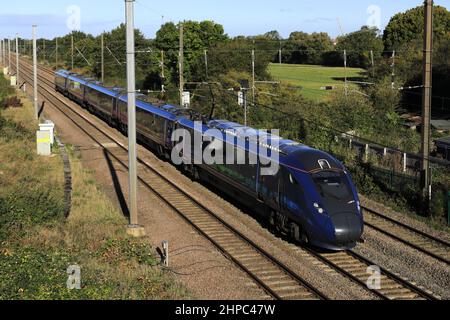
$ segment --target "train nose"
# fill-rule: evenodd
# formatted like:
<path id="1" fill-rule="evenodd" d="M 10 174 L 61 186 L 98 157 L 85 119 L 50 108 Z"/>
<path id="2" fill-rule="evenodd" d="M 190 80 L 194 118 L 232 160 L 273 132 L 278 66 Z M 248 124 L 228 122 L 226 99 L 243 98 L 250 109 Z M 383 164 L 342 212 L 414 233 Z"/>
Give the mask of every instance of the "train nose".
<path id="1" fill-rule="evenodd" d="M 335 230 L 336 243 L 345 244 L 355 242 L 359 240 L 362 234 L 362 226 L 360 217 L 356 213 L 352 212 L 346 212 L 342 213 L 337 213 L 332 216 L 331 217 Z"/>

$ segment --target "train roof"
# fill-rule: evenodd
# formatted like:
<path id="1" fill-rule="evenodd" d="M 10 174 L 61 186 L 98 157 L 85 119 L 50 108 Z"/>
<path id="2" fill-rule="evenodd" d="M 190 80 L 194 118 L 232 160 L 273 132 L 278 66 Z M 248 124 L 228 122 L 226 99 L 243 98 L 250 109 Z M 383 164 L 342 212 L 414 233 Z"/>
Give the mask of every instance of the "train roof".
<path id="1" fill-rule="evenodd" d="M 113 88 L 107 88 L 103 86 L 100 82 L 96 82 L 88 81 L 84 80 L 84 84 L 85 86 L 90 88 L 95 89 L 95 90 L 112 97 L 116 97 L 118 94 L 118 92 Z M 74 79 L 79 79 L 83 82 L 82 78 L 76 78 Z"/>
<path id="2" fill-rule="evenodd" d="M 294 169 L 298 169 L 308 171 L 335 169 L 342 170 L 343 166 L 339 161 L 327 153 L 310 147 L 300 143 L 277 136 L 266 130 L 255 129 L 241 124 L 225 120 L 210 120 L 207 125 L 202 123 L 202 133 L 209 129 L 218 129 L 221 133 L 220 138 L 225 140 L 225 135 L 232 135 L 243 142 L 247 149 L 250 141 L 255 141 L 274 152 L 285 156 L 285 159 L 280 161 Z M 190 128 L 195 129 L 194 122 L 188 115 L 192 115 L 192 110 L 187 109 L 167 104 L 166 105 L 156 106 L 139 98 L 145 96 L 141 94 L 136 94 L 136 107 L 170 120 L 176 120 L 182 125 Z M 87 86 L 112 97 L 116 97 L 123 102 L 127 102 L 128 98 L 126 94 L 122 94 L 125 90 L 122 88 L 106 88 L 99 82 L 94 82 L 79 75 L 71 73 L 65 70 L 59 70 L 56 74 L 84 84 Z"/>
<path id="3" fill-rule="evenodd" d="M 90 81 L 77 74 L 71 73 L 70 72 L 67 76 L 67 80 L 68 79 L 78 82 L 82 84 L 85 84 Z"/>
<path id="4" fill-rule="evenodd" d="M 329 154 L 323 151 L 311 148 L 311 147 L 304 146 L 290 153 L 289 158 L 289 162 L 299 164 L 303 167 L 300 169 L 310 172 L 326 170 L 343 170 L 345 169 L 342 163 L 338 160 Z"/>
<path id="5" fill-rule="evenodd" d="M 280 163 L 289 167 L 295 170 L 299 170 L 305 172 L 312 172 L 324 170 L 344 170 L 343 165 L 336 159 L 327 153 L 310 147 L 303 144 L 274 135 L 265 130 L 259 130 L 233 122 L 222 120 L 211 120 L 207 125 L 203 125 L 201 130 L 204 132 L 209 129 L 215 129 L 220 130 L 221 134 L 211 132 L 212 136 L 225 140 L 225 135 L 233 136 L 242 141 L 245 141 L 245 149 L 249 150 L 249 141 L 256 141 L 259 145 L 271 150 L 272 155 L 277 152 L 280 156 Z M 178 123 L 193 128 L 193 122 L 187 119 L 180 119 Z M 259 156 L 267 157 L 263 153 Z"/>
<path id="6" fill-rule="evenodd" d="M 55 74 L 62 77 L 67 77 L 70 73 L 69 71 L 62 69 L 57 71 L 56 70 Z"/>
<path id="7" fill-rule="evenodd" d="M 208 127 L 220 130 L 228 134 L 235 136 L 239 139 L 246 139 L 260 141 L 262 140 L 267 142 L 272 145 L 276 145 L 278 147 L 273 147 L 273 150 L 283 154 L 287 155 L 298 150 L 298 148 L 305 147 L 306 146 L 294 141 L 282 138 L 282 137 L 273 134 L 267 130 L 261 130 L 242 125 L 241 124 L 224 120 L 213 120 L 208 123 Z"/>

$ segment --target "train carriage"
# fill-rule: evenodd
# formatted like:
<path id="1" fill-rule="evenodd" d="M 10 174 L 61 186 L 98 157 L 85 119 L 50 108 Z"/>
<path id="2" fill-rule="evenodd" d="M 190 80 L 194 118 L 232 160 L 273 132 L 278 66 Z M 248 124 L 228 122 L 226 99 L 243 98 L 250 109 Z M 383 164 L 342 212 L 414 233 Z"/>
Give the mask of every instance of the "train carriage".
<path id="1" fill-rule="evenodd" d="M 158 107 L 149 104 L 139 99 L 141 95 L 138 95 L 136 102 L 136 127 L 140 140 L 157 151 L 161 155 L 169 156 L 169 150 L 172 148 L 171 137 L 175 121 L 177 120 L 177 116 Z M 128 99 L 126 95 L 117 96 L 117 121 L 123 132 L 127 132 L 128 115 L 127 108 Z"/>
<path id="2" fill-rule="evenodd" d="M 222 133 L 208 133 L 217 153 L 217 141 L 222 142 L 224 155 L 221 159 L 226 160 L 226 152 L 231 152 L 235 161 L 231 164 L 198 164 L 198 176 L 239 202 L 269 218 L 270 222 L 281 231 L 289 234 L 298 240 L 310 242 L 318 246 L 334 250 L 339 250 L 353 247 L 363 234 L 363 219 L 356 190 L 350 180 L 347 172 L 341 163 L 326 153 L 289 140 L 231 122 L 214 120 L 199 128 L 194 126 L 193 120 L 183 119 L 179 121 L 180 127 L 186 129 L 192 137 L 196 133 L 204 136 L 208 129 L 216 129 Z M 260 159 L 275 161 L 279 169 L 272 175 L 263 175 L 261 170 L 265 167 Z M 255 153 L 250 146 L 252 141 L 260 146 L 256 154 L 257 163 L 250 163 L 249 159 Z M 261 152 L 261 141 L 269 141 L 268 150 Z M 192 146 L 190 159 L 198 159 L 200 155 L 196 155 Z M 202 153 L 209 147 L 207 142 L 202 149 Z"/>
<path id="3" fill-rule="evenodd" d="M 66 92 L 67 78 L 70 73 L 68 71 L 64 70 L 60 70 L 56 72 L 55 73 L 55 87 L 56 91 L 63 93 L 65 96 L 66 94 Z"/>
<path id="4" fill-rule="evenodd" d="M 108 88 L 103 87 L 99 82 L 86 82 L 85 87 L 85 97 L 84 101 L 89 110 L 97 114 L 111 124 L 115 117 L 114 115 L 117 93 L 115 90 Z"/>
<path id="5" fill-rule="evenodd" d="M 70 98 L 80 104 L 83 105 L 85 101 L 85 89 L 86 85 L 88 82 L 86 79 L 82 78 L 77 75 L 73 74 L 69 74 L 67 77 L 66 82 L 66 90 L 68 94 L 69 98 Z"/>

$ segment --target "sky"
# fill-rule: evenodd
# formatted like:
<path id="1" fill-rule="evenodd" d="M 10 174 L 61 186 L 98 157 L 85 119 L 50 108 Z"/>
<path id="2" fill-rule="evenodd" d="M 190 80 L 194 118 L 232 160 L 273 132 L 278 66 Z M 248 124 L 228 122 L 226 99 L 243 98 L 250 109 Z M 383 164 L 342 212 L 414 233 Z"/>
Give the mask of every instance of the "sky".
<path id="1" fill-rule="evenodd" d="M 357 30 L 363 25 L 378 26 L 382 31 L 393 15 L 422 4 L 423 0 L 283 0 L 276 1 L 255 0 L 135 0 L 135 25 L 148 37 L 152 38 L 163 22 L 189 20 L 212 20 L 223 25 L 227 34 L 231 36 L 244 35 L 256 35 L 277 29 L 285 39 L 292 31 L 317 32 L 327 32 L 333 37 Z M 51 38 L 67 34 L 76 29 L 96 35 L 104 31 L 111 30 L 125 20 L 125 0 L 22 0 L 20 1 L 5 1 L 0 12 L 0 38 L 13 37 L 18 33 L 22 38 L 31 38 L 31 24 L 38 24 L 38 37 Z M 435 0 L 435 4 L 450 8 L 450 0 Z"/>

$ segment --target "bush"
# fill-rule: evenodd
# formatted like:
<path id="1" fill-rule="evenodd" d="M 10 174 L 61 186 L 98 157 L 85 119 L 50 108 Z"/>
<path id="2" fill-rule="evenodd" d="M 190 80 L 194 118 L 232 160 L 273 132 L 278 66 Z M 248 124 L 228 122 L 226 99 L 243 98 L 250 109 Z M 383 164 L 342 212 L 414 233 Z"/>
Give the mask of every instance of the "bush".
<path id="1" fill-rule="evenodd" d="M 0 139 L 4 139 L 7 142 L 20 139 L 24 140 L 28 140 L 33 139 L 34 135 L 30 130 L 26 128 L 22 125 L 6 119 L 0 114 Z"/>
<path id="2" fill-rule="evenodd" d="M 11 97 L 9 97 L 4 99 L 1 104 L 0 107 L 2 109 L 12 108 L 16 108 L 23 107 L 23 105 L 20 99 L 15 96 Z"/>
<path id="3" fill-rule="evenodd" d="M 49 186 L 38 185 L 31 188 L 29 184 L 22 183 L 5 195 L 0 195 L 0 242 L 16 233 L 21 233 L 24 228 L 35 225 L 51 225 L 64 219 L 64 206 L 62 192 L 60 188 L 53 188 Z"/>

